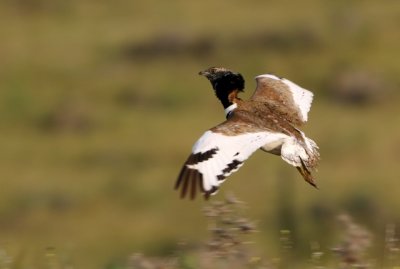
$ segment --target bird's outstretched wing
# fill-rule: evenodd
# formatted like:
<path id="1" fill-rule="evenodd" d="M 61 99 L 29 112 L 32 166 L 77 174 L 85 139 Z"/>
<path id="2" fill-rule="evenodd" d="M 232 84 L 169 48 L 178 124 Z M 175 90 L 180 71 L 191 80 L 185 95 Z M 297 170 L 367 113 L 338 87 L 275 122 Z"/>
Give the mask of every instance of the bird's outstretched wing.
<path id="1" fill-rule="evenodd" d="M 260 130 L 259 132 L 243 133 L 234 136 L 231 132 L 228 136 L 222 132 L 227 129 L 240 128 L 240 123 L 234 120 L 229 120 L 205 132 L 195 144 L 189 157 L 185 163 L 180 173 L 176 182 L 175 189 L 180 189 L 182 199 L 189 193 L 191 200 L 195 198 L 198 189 L 203 193 L 205 198 L 208 199 L 210 195 L 215 194 L 218 190 L 220 184 L 230 175 L 235 172 L 242 166 L 244 161 L 255 151 L 272 139 L 278 134 Z"/>
<path id="2" fill-rule="evenodd" d="M 283 78 L 279 78 L 273 75 L 265 74 L 256 77 L 257 87 L 250 100 L 268 103 L 287 115 L 288 120 L 297 125 L 300 125 L 304 123 L 308 120 L 308 113 L 310 109 L 313 98 L 313 93 L 297 85 L 289 80 Z"/>

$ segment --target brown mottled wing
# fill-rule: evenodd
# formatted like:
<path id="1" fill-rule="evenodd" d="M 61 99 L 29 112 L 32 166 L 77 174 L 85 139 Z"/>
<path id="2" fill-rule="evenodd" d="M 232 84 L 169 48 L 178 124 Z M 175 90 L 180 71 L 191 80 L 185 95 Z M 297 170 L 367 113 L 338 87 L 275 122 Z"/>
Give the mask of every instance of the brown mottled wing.
<path id="1" fill-rule="evenodd" d="M 273 75 L 261 75 L 256 77 L 257 86 L 251 100 L 255 101 L 268 103 L 268 104 L 287 116 L 287 120 L 296 125 L 300 125 L 306 122 L 308 118 L 308 113 L 310 109 L 313 97 L 312 92 L 302 88 L 294 83 L 286 79 L 277 77 Z"/>

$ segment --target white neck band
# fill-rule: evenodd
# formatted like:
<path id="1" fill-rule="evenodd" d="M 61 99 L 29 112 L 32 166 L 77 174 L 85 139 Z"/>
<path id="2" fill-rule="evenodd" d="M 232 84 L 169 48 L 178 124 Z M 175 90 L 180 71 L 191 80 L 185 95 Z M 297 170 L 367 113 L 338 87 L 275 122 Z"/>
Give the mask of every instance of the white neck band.
<path id="1" fill-rule="evenodd" d="M 234 103 L 228 107 L 224 110 L 226 118 L 232 111 L 233 111 L 237 108 L 237 104 L 235 103 Z"/>

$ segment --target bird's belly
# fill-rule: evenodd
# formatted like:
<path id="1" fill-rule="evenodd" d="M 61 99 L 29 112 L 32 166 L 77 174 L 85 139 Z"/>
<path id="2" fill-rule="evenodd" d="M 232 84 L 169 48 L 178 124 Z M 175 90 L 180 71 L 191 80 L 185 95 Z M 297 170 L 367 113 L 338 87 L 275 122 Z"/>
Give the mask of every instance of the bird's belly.
<path id="1" fill-rule="evenodd" d="M 284 142 L 286 137 L 288 136 L 284 135 L 278 135 L 275 137 L 271 137 L 271 139 L 264 144 L 265 145 L 261 147 L 262 150 L 273 154 L 280 155 L 280 153 L 281 147 Z"/>

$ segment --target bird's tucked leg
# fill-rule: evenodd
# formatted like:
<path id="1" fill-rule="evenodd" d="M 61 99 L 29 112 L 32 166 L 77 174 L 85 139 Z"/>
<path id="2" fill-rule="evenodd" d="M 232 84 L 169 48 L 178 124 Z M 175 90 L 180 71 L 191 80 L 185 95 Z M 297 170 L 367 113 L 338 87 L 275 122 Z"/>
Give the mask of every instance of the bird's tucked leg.
<path id="1" fill-rule="evenodd" d="M 300 157 L 301 165 L 302 166 L 296 166 L 296 168 L 300 173 L 303 176 L 304 180 L 314 187 L 318 189 L 318 186 L 316 184 L 310 171 L 309 171 L 304 163 L 304 162 Z"/>
<path id="2" fill-rule="evenodd" d="M 316 164 L 315 160 L 318 158 L 317 151 L 313 152 L 307 151 L 303 145 L 299 143 L 294 139 L 290 137 L 282 146 L 281 151 L 281 155 L 282 159 L 296 168 L 303 177 L 306 182 L 318 189 L 310 170 L 315 168 L 314 164 Z"/>

